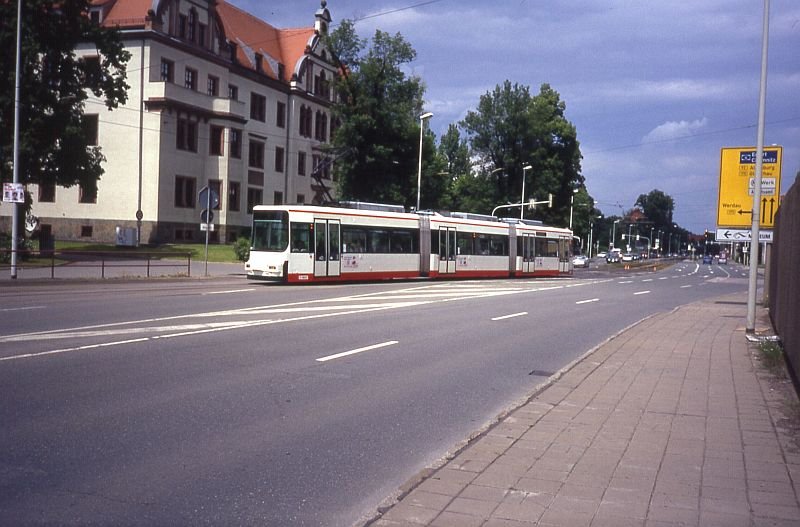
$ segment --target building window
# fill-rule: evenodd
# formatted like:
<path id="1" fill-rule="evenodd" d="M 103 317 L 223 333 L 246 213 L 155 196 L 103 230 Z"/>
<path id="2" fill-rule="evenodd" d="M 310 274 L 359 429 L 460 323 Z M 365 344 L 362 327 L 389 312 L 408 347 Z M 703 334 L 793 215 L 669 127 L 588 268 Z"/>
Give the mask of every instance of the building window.
<path id="1" fill-rule="evenodd" d="M 302 176 L 306 176 L 306 152 L 298 152 L 298 175 Z"/>
<path id="2" fill-rule="evenodd" d="M 100 59 L 98 56 L 83 56 L 81 60 L 83 67 L 83 73 L 84 81 L 88 84 L 95 84 L 101 82 L 103 76 L 101 68 Z"/>
<path id="3" fill-rule="evenodd" d="M 93 193 L 89 192 L 81 185 L 79 185 L 79 203 L 86 204 L 93 204 L 97 203 L 97 190 Z"/>
<path id="4" fill-rule="evenodd" d="M 255 168 L 264 168 L 264 151 L 265 145 L 263 142 L 254 140 L 249 140 L 248 162 L 249 166 Z"/>
<path id="5" fill-rule="evenodd" d="M 236 182 L 229 182 L 228 185 L 229 190 L 228 193 L 228 210 L 234 212 L 238 212 L 240 209 L 240 183 Z"/>
<path id="6" fill-rule="evenodd" d="M 263 122 L 267 121 L 266 120 L 266 97 L 255 93 L 251 93 L 250 114 L 250 118 Z"/>
<path id="7" fill-rule="evenodd" d="M 316 115 L 314 136 L 316 140 L 323 141 L 327 141 L 327 116 L 324 112 L 318 111 Z"/>
<path id="8" fill-rule="evenodd" d="M 263 72 L 263 57 L 260 53 L 256 53 L 254 59 L 255 57 L 255 67 L 256 71 L 261 72 Z"/>
<path id="9" fill-rule="evenodd" d="M 283 193 L 281 192 L 276 191 L 273 195 L 273 204 L 275 205 L 279 205 L 283 204 Z"/>
<path id="10" fill-rule="evenodd" d="M 207 83 L 207 91 L 208 95 L 216 97 L 219 92 L 219 80 L 217 77 L 209 75 Z"/>
<path id="11" fill-rule="evenodd" d="M 311 108 L 301 104 L 299 120 L 299 132 L 300 136 L 305 137 L 311 137 L 311 128 L 313 113 Z"/>
<path id="12" fill-rule="evenodd" d="M 196 33 L 197 15 L 196 10 L 192 9 L 189 14 L 188 20 L 187 31 L 186 33 L 188 40 L 194 42 Z"/>
<path id="13" fill-rule="evenodd" d="M 248 187 L 247 198 L 247 213 L 252 213 L 254 206 L 262 204 L 263 198 L 263 193 L 262 189 L 252 187 Z"/>
<path id="14" fill-rule="evenodd" d="M 297 194 L 297 204 L 304 204 L 305 202 L 305 198 L 304 194 Z"/>
<path id="15" fill-rule="evenodd" d="M 174 189 L 175 197 L 174 204 L 176 208 L 195 208 L 196 195 L 196 179 L 191 177 L 181 176 L 176 176 Z"/>
<path id="16" fill-rule="evenodd" d="M 178 37 L 182 39 L 186 37 L 187 29 L 187 17 L 184 15 L 179 15 L 178 20 Z"/>
<path id="17" fill-rule="evenodd" d="M 231 100 L 238 101 L 238 87 L 235 85 L 229 84 L 228 87 L 228 98 Z"/>
<path id="18" fill-rule="evenodd" d="M 280 147 L 276 147 L 275 154 L 275 171 L 281 174 L 284 170 L 284 148 Z"/>
<path id="19" fill-rule="evenodd" d="M 216 126 L 212 125 L 210 128 L 210 132 L 209 155 L 218 156 L 223 156 L 224 128 L 220 126 Z"/>
<path id="20" fill-rule="evenodd" d="M 166 59 L 161 58 L 160 75 L 160 80 L 166 82 L 174 83 L 174 62 Z"/>
<path id="21" fill-rule="evenodd" d="M 38 184 L 38 202 L 45 202 L 54 203 L 56 195 L 55 183 L 43 183 Z"/>
<path id="22" fill-rule="evenodd" d="M 81 123 L 83 128 L 84 135 L 86 139 L 87 145 L 94 146 L 98 145 L 98 134 L 99 118 L 98 114 L 83 114 Z"/>
<path id="23" fill-rule="evenodd" d="M 81 227 L 81 231 L 80 235 L 81 237 L 90 238 L 93 236 L 93 227 L 90 225 L 82 225 Z"/>
<path id="24" fill-rule="evenodd" d="M 276 117 L 276 126 L 280 128 L 285 128 L 286 112 L 286 104 L 280 101 L 277 102 Z"/>
<path id="25" fill-rule="evenodd" d="M 197 71 L 191 68 L 186 67 L 185 72 L 184 87 L 188 89 L 195 90 L 197 89 Z"/>
<path id="26" fill-rule="evenodd" d="M 179 118 L 177 122 L 177 141 L 176 146 L 178 150 L 184 150 L 193 152 L 197 152 L 197 144 L 198 134 L 197 123 L 193 122 L 186 118 Z"/>
<path id="27" fill-rule="evenodd" d="M 241 157 L 242 139 L 242 133 L 240 129 L 230 128 L 230 157 L 238 159 L 242 158 Z"/>
<path id="28" fill-rule="evenodd" d="M 205 47 L 206 46 L 206 42 L 207 26 L 204 24 L 198 24 L 198 43 L 201 47 Z"/>

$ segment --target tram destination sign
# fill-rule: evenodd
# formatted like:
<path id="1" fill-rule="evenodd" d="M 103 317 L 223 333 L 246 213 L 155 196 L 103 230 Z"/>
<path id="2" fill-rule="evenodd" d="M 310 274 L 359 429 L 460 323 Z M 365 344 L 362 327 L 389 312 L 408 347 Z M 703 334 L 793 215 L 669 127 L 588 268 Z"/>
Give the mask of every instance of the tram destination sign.
<path id="1" fill-rule="evenodd" d="M 755 187 L 755 170 L 757 158 L 757 147 L 721 148 L 717 222 L 718 228 L 739 228 L 752 227 L 753 197 Z M 761 198 L 759 206 L 760 227 L 770 229 L 774 227 L 775 216 L 779 205 L 782 152 L 782 146 L 770 146 L 763 149 L 761 188 Z"/>

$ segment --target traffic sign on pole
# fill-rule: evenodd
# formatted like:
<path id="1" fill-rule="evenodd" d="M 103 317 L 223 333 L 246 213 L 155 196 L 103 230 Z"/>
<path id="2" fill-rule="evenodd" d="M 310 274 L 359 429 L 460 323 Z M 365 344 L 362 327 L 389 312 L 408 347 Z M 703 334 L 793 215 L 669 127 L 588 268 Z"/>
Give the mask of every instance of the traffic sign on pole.
<path id="1" fill-rule="evenodd" d="M 745 147 L 743 148 L 722 148 L 721 150 L 717 228 L 746 228 L 751 226 L 753 199 L 755 189 L 756 147 Z M 759 213 L 760 219 L 759 226 L 772 229 L 779 204 L 782 151 L 782 146 L 770 146 L 763 149 L 762 174 L 760 190 L 761 196 Z"/>

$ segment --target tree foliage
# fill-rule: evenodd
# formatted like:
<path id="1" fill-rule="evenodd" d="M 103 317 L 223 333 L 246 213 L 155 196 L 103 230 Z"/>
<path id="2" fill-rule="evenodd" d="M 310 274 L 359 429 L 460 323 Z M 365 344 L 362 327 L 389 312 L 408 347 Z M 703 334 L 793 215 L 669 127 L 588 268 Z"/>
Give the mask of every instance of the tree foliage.
<path id="1" fill-rule="evenodd" d="M 416 53 L 412 47 L 399 33 L 393 36 L 378 29 L 370 42 L 357 38 L 352 21 L 344 20 L 330 36 L 327 44 L 340 63 L 341 74 L 335 84 L 338 100 L 333 109 L 334 118 L 340 123 L 331 141 L 335 149 L 346 154 L 339 158 L 335 166 L 339 196 L 343 199 L 400 203 L 408 207 L 416 204 L 420 127 L 419 116 L 421 112 L 424 87 L 419 78 L 406 76 L 402 67 L 415 59 Z M 437 194 L 433 188 L 443 182 L 433 162 L 435 152 L 433 135 L 427 132 L 423 136 L 426 173 L 423 177 L 422 201 L 423 207 L 436 205 L 433 201 Z"/>
<path id="2" fill-rule="evenodd" d="M 533 198 L 544 200 L 551 192 L 554 196 L 554 209 L 538 208 L 536 217 L 554 224 L 564 225 L 568 223 L 570 200 L 575 189 L 583 185 L 584 179 L 580 172 L 581 155 L 575 127 L 565 117 L 566 106 L 557 92 L 544 83 L 536 96 L 531 96 L 529 88 L 507 81 L 480 97 L 477 110 L 469 112 L 461 124 L 469 137 L 472 150 L 484 166 L 491 166 L 503 170 L 488 171 L 478 177 L 488 178 L 488 186 L 493 189 L 492 198 L 495 203 L 519 203 L 522 197 L 523 166 L 531 165 L 526 180 L 525 200 Z"/>
<path id="3" fill-rule="evenodd" d="M 674 201 L 672 197 L 660 190 L 655 189 L 646 194 L 640 194 L 636 201 L 635 205 L 641 208 L 642 212 L 652 224 L 653 229 L 670 232 L 674 229 L 673 224 Z"/>
<path id="4" fill-rule="evenodd" d="M 23 5 L 21 40 L 20 121 L 19 178 L 22 183 L 48 183 L 68 187 L 79 183 L 88 194 L 95 194 L 97 182 L 103 172 L 101 163 L 105 160 L 99 147 L 86 145 L 88 136 L 84 116 L 84 104 L 88 96 L 86 90 L 103 99 L 109 109 L 115 108 L 127 99 L 126 65 L 130 55 L 123 48 L 118 31 L 101 28 L 87 18 L 89 0 L 24 0 Z M 12 180 L 13 160 L 14 90 L 16 39 L 16 2 L 0 2 L 0 17 L 4 22 L 0 27 L 0 70 L 5 89 L 0 92 L 0 180 Z M 98 60 L 79 60 L 74 50 L 81 44 L 89 44 L 97 49 Z"/>

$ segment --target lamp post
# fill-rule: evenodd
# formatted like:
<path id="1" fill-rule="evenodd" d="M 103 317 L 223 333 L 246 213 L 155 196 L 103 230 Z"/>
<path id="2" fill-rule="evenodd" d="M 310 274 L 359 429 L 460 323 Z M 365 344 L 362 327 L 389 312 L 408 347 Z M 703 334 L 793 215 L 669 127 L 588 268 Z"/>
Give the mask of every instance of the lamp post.
<path id="1" fill-rule="evenodd" d="M 420 211 L 421 186 L 422 158 L 423 137 L 424 131 L 424 124 L 425 120 L 431 118 L 434 114 L 431 112 L 427 112 L 419 116 L 420 122 L 420 139 L 419 154 L 418 177 L 418 184 L 416 206 L 416 210 Z"/>
<path id="2" fill-rule="evenodd" d="M 621 220 L 622 219 L 618 219 L 613 222 L 612 231 L 612 235 L 611 248 L 616 248 L 616 224 L 620 222 Z"/>
<path id="3" fill-rule="evenodd" d="M 525 189 L 526 171 L 532 169 L 532 167 L 529 163 L 528 165 L 522 167 L 523 170 L 522 185 L 521 202 L 520 219 L 523 219 L 524 212 L 525 194 Z"/>
<path id="4" fill-rule="evenodd" d="M 15 68 L 15 76 L 13 140 L 13 182 L 15 186 L 19 183 L 19 136 L 21 101 L 20 103 L 21 69 L 21 32 L 22 0 L 17 0 L 17 6 Z M 11 252 L 11 279 L 17 279 L 17 259 L 18 243 L 19 221 L 19 204 L 15 201 L 12 205 L 12 229 Z"/>
<path id="5" fill-rule="evenodd" d="M 573 193 L 570 197 L 570 212 L 569 229 L 572 230 L 573 220 L 573 211 L 574 195 L 580 190 L 578 189 L 573 189 Z"/>

